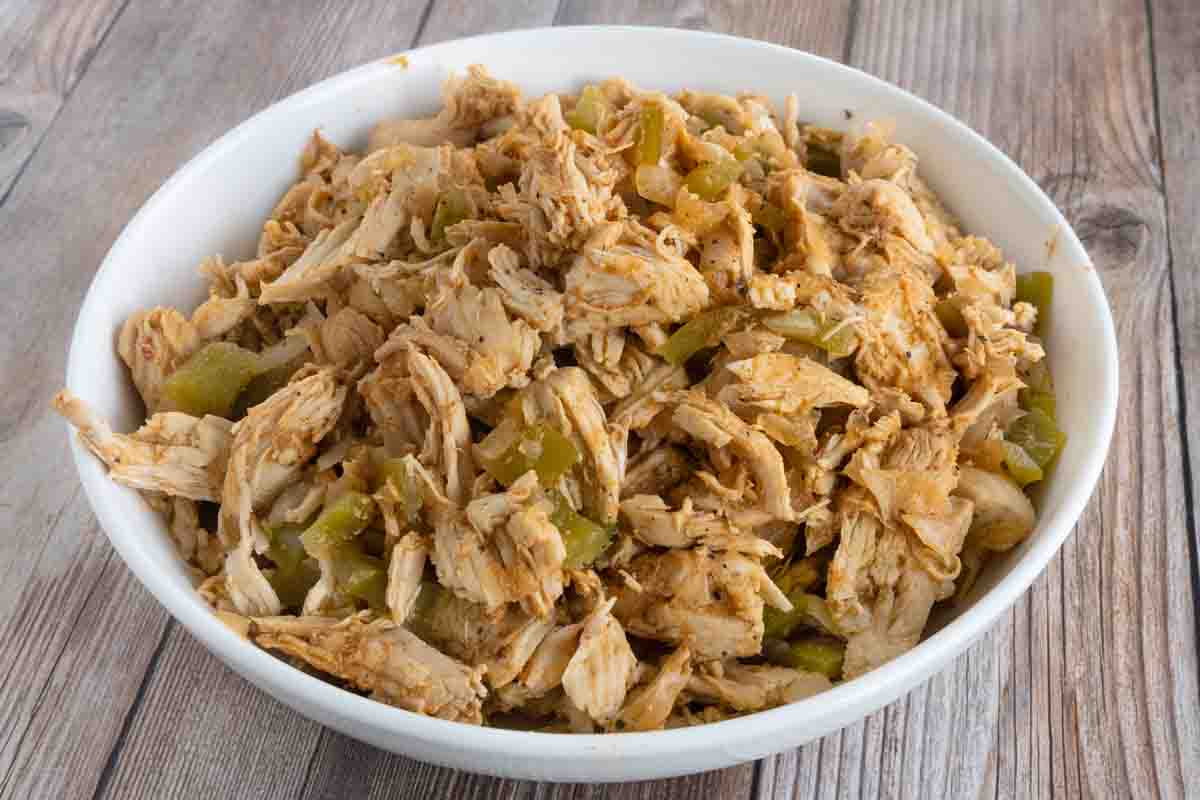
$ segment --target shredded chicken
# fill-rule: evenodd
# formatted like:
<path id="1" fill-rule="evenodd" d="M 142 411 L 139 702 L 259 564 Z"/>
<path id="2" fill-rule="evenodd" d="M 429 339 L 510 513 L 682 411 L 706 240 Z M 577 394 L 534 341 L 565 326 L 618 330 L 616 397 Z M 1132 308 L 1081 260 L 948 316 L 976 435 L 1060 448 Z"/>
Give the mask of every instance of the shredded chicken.
<path id="1" fill-rule="evenodd" d="M 139 429 L 121 434 L 65 389 L 53 402 L 115 481 L 138 491 L 162 518 L 204 601 L 239 635 L 381 702 L 454 721 L 576 732 L 650 730 L 708 722 L 792 702 L 873 669 L 918 645 L 936 605 L 969 588 L 988 554 L 1011 549 L 1032 533 L 1038 513 L 1023 488 L 1044 478 L 1062 444 L 1039 325 L 1050 296 L 1042 277 L 1022 275 L 989 240 L 965 234 L 920 175 L 918 156 L 871 122 L 846 132 L 808 126 L 795 95 L 778 112 L 764 96 L 684 91 L 672 97 L 612 78 L 580 92 L 529 97 L 476 64 L 445 81 L 442 110 L 425 119 L 385 119 L 370 132 L 365 152 L 347 152 L 315 132 L 301 154 L 299 175 L 261 225 L 256 250 L 244 261 L 203 260 L 207 299 L 192 311 L 158 306 L 129 315 L 115 342 L 146 411 Z"/>

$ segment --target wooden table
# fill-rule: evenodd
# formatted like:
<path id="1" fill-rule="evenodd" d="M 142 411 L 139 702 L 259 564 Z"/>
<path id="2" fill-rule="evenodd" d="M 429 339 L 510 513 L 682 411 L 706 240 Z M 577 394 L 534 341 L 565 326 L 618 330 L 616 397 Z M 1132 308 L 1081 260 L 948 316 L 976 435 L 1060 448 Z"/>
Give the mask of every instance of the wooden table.
<path id="1" fill-rule="evenodd" d="M 150 0 L 0 0 L 0 546 L 0 796 L 8 798 L 141 797 L 448 797 L 631 798 L 1200 796 L 1200 727 L 1197 644 L 1200 579 L 1193 503 L 1200 485 L 1200 383 L 1184 374 L 1200 365 L 1200 68 L 1200 4 L 1192 0 L 1056 0 L 1046 3 L 858 0 L 646 3 L 522 0 L 491 11 L 484 2 L 437 0 L 217 2 Z M 239 679 L 191 639 L 133 579 L 98 530 L 69 461 L 62 426 L 47 407 L 63 378 L 68 334 L 92 273 L 125 222 L 171 172 L 224 131 L 279 98 L 353 65 L 422 44 L 503 28 L 601 22 L 638 23 L 718 30 L 773 41 L 841 60 L 910 89 L 963 119 L 1018 161 L 1063 209 L 1087 246 L 1109 292 L 1122 349 L 1120 418 L 1107 470 L 1077 529 L 1047 571 L 995 630 L 951 667 L 908 696 L 860 723 L 794 752 L 739 767 L 668 781 L 601 787 L 502 781 L 424 765 L 371 748 L 304 719 Z"/>

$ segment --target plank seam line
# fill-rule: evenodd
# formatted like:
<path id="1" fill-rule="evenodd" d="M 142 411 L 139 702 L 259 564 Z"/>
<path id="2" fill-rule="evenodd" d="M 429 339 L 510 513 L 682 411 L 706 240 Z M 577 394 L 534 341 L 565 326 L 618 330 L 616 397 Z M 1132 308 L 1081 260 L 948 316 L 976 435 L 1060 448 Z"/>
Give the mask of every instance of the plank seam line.
<path id="1" fill-rule="evenodd" d="M 566 0 L 557 0 L 555 11 L 551 23 L 552 26 L 557 26 L 562 24 L 564 12 L 567 5 Z"/>
<path id="2" fill-rule="evenodd" d="M 148 664 L 132 703 L 124 719 L 116 741 L 111 749 L 91 800 L 96 800 L 104 795 L 115 771 L 116 762 L 123 749 L 133 722 L 144 701 L 150 680 L 155 673 L 160 658 L 164 650 L 170 634 L 175 625 L 175 619 L 168 615 L 164 630 Z"/>
<path id="3" fill-rule="evenodd" d="M 5 792 L 16 770 L 17 760 L 36 717 L 52 684 L 59 665 L 69 646 L 70 637 L 69 634 L 56 656 L 46 678 L 30 711 L 29 719 L 13 750 L 13 758 L 0 784 L 0 796 Z M 70 629 L 74 630 L 79 620 L 85 612 L 102 580 L 104 573 L 112 559 L 114 551 L 110 549 L 101 568 L 97 574 L 97 579 L 90 588 L 78 612 L 71 622 Z"/>
<path id="4" fill-rule="evenodd" d="M 328 729 L 321 725 L 319 733 L 306 767 L 303 781 L 297 796 L 301 798 L 306 796 L 310 785 L 314 768 Z"/>
<path id="5" fill-rule="evenodd" d="M 842 56 L 841 60 L 843 64 L 849 65 L 852 53 L 852 48 L 857 32 L 857 25 L 860 7 L 860 0 L 850 0 L 850 7 L 848 12 L 847 31 L 843 46 Z"/>
<path id="6" fill-rule="evenodd" d="M 410 45 L 410 49 L 417 46 L 419 44 L 424 33 L 431 15 L 435 0 L 428 0 L 424 8 L 418 21 L 418 24 Z"/>
<path id="7" fill-rule="evenodd" d="M 124 0 L 120 7 L 89 53 L 82 59 L 76 80 L 67 87 L 59 106 L 29 153 L 19 166 L 6 191 L 0 197 L 0 209 L 2 209 L 13 192 L 22 179 L 27 169 L 72 97 L 77 86 L 82 82 L 96 55 L 101 49 L 131 0 Z"/>

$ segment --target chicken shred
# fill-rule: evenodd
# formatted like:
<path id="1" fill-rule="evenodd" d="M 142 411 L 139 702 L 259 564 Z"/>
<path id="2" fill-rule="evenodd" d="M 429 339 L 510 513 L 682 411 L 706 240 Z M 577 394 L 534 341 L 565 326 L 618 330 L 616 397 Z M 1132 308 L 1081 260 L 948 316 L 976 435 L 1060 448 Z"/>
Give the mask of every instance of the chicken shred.
<path id="1" fill-rule="evenodd" d="M 256 249 L 230 264 L 215 255 L 199 264 L 208 297 L 193 310 L 156 307 L 129 314 L 114 342 L 146 411 L 140 428 L 122 434 L 66 389 L 52 401 L 116 482 L 136 490 L 160 515 L 204 601 L 239 635 L 383 703 L 454 721 L 576 732 L 660 729 L 714 721 L 799 700 L 886 663 L 919 644 L 935 606 L 968 589 L 988 554 L 1010 550 L 1034 531 L 1038 513 L 1023 487 L 1044 477 L 1062 444 L 1040 330 L 1046 303 L 991 241 L 965 233 L 923 178 L 919 156 L 874 122 L 843 131 L 810 126 L 795 94 L 778 110 L 767 97 L 686 90 L 672 96 L 612 78 L 575 92 L 530 97 L 476 64 L 444 81 L 441 111 L 427 118 L 381 120 L 355 153 L 314 132 L 300 155 L 299 173 L 260 226 Z"/>

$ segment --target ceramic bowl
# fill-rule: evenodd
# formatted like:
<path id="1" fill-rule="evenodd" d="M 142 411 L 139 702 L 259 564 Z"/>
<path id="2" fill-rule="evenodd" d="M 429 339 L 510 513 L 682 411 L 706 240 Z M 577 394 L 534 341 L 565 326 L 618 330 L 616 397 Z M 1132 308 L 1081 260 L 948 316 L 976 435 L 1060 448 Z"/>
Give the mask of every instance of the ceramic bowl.
<path id="1" fill-rule="evenodd" d="M 781 104 L 788 92 L 798 93 L 803 120 L 844 128 L 849 117 L 886 119 L 895 124 L 895 138 L 920 155 L 922 174 L 969 231 L 990 237 L 1021 270 L 1049 270 L 1056 279 L 1056 298 L 1046 338 L 1068 444 L 1040 495 L 1038 527 L 1026 542 L 990 565 L 968 603 L 912 650 L 873 672 L 791 705 L 709 725 L 661 732 L 590 735 L 547 734 L 477 727 L 429 718 L 359 697 L 304 674 L 235 635 L 212 615 L 193 590 L 163 523 L 134 492 L 108 481 L 101 464 L 71 439 L 80 478 L 101 525 L 129 568 L 187 630 L 237 673 L 305 716 L 379 747 L 436 764 L 505 776 L 572 781 L 613 781 L 655 778 L 723 767 L 797 746 L 863 718 L 948 666 L 1030 586 L 1071 531 L 1092 492 L 1105 460 L 1117 404 L 1117 350 L 1111 317 L 1100 281 L 1076 235 L 1041 189 L 998 149 L 946 113 L 879 79 L 819 57 L 756 41 L 682 30 L 616 27 L 525 30 L 443 43 L 407 53 L 407 59 L 381 60 L 327 79 L 253 116 L 188 162 L 148 200 L 113 245 L 91 286 L 76 322 L 66 384 L 123 431 L 141 423 L 141 406 L 113 346 L 118 326 L 135 310 L 160 304 L 192 309 L 206 292 L 195 266 L 214 252 L 234 260 L 252 255 L 262 220 L 296 176 L 298 155 L 314 128 L 344 148 L 362 147 L 371 124 L 388 115 L 429 115 L 439 107 L 439 87 L 448 74 L 478 61 L 534 96 L 619 74 L 644 88 L 761 92 Z"/>

